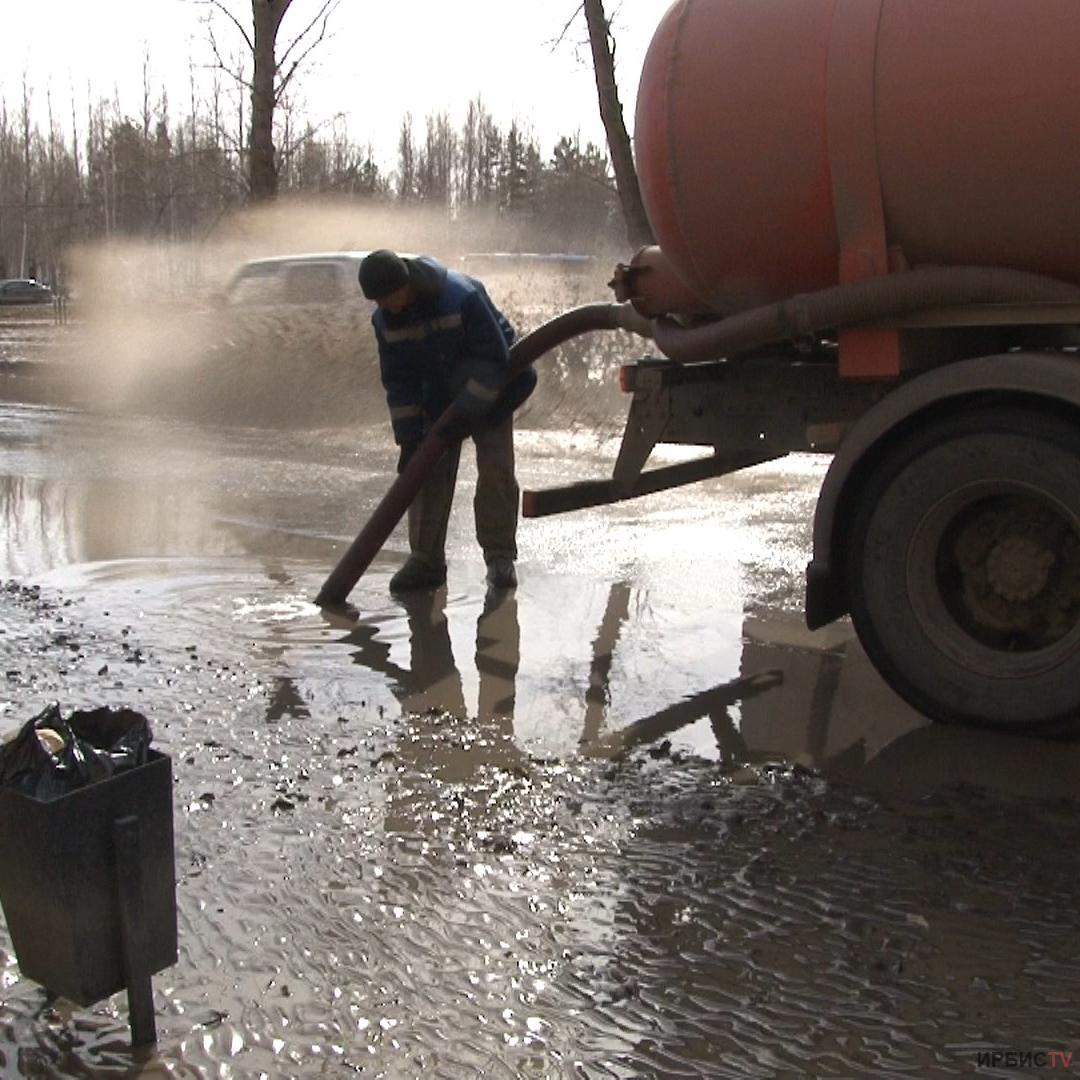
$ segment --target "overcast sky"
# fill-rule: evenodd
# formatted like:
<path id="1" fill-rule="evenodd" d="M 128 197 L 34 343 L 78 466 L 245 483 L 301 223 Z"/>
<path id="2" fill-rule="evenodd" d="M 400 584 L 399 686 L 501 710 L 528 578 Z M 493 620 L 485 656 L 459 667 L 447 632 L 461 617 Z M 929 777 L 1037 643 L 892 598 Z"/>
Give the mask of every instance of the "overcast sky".
<path id="1" fill-rule="evenodd" d="M 419 134 L 426 114 L 445 109 L 457 126 L 470 99 L 478 94 L 502 126 L 515 117 L 537 134 L 545 157 L 559 135 L 580 132 L 583 141 L 604 142 L 582 20 L 580 16 L 561 45 L 553 46 L 580 0 L 343 0 L 331 22 L 333 37 L 318 48 L 297 89 L 304 114 L 317 122 L 342 112 L 354 143 L 372 142 L 379 159 L 392 165 L 401 117 L 411 110 Z M 201 18 L 206 9 L 195 0 L 51 0 L 40 4 L 4 0 L 0 31 L 0 88 L 10 113 L 21 105 L 24 72 L 32 95 L 32 106 L 43 128 L 48 93 L 57 116 L 70 117 L 72 93 L 82 116 L 89 84 L 92 99 L 119 97 L 122 109 L 134 117 L 141 110 L 144 55 L 149 55 L 152 87 L 168 87 L 174 121 L 187 111 L 190 61 L 194 60 L 205 79 L 209 54 Z M 609 0 L 606 9 L 615 22 L 617 72 L 627 125 L 632 130 L 638 75 L 651 34 L 672 0 Z M 318 11 L 320 0 L 294 0 L 279 36 L 279 44 L 291 40 Z M 217 34 L 223 46 L 240 49 L 239 33 L 219 18 Z M 249 0 L 227 0 L 246 25 L 251 24 Z"/>

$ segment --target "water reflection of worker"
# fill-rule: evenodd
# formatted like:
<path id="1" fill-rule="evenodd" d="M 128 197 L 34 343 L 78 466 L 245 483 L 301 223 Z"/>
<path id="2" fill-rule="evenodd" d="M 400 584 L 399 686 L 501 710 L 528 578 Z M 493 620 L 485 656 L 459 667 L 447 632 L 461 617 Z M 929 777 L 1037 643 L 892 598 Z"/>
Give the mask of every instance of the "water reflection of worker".
<path id="1" fill-rule="evenodd" d="M 403 834 L 426 832 L 434 821 L 461 813 L 462 785 L 469 785 L 484 768 L 509 768 L 519 765 L 523 756 L 513 741 L 513 712 L 519 656 L 519 634 L 516 600 L 511 592 L 489 591 L 477 623 L 475 664 L 480 679 L 476 720 L 468 719 L 461 678 L 454 661 L 445 607 L 445 589 L 432 592 L 411 594 L 405 603 L 410 637 L 410 665 L 406 669 L 390 661 L 388 644 L 376 640 L 374 627 L 358 626 L 348 639 L 356 648 L 353 661 L 389 676 L 392 690 L 410 723 L 393 748 L 394 769 L 388 780 L 384 825 L 387 832 Z"/>
<path id="2" fill-rule="evenodd" d="M 454 659 L 446 610 L 446 591 L 441 589 L 430 592 L 415 592 L 401 599 L 407 615 L 410 645 L 410 665 L 406 669 L 390 659 L 390 646 L 377 638 L 378 628 L 369 624 L 357 624 L 344 639 L 354 647 L 353 662 L 386 675 L 405 714 L 415 716 L 436 713 L 463 719 L 468 715 L 461 678 Z M 520 657 L 520 636 L 516 598 L 512 592 L 489 590 L 477 622 L 475 663 L 479 678 L 476 720 L 482 724 L 494 722 L 486 732 L 504 743 L 511 736 L 516 680 Z"/>
<path id="3" fill-rule="evenodd" d="M 454 662 L 448 624 L 445 615 L 445 589 L 428 593 L 414 593 L 403 599 L 408 621 L 410 660 L 409 667 L 403 667 L 391 659 L 390 644 L 378 638 L 380 626 L 367 623 L 357 623 L 343 639 L 353 647 L 352 659 L 354 663 L 387 677 L 392 691 L 406 713 L 426 713 L 432 711 L 464 717 L 466 712 L 461 679 Z"/>
<path id="4" fill-rule="evenodd" d="M 513 718 L 516 690 L 516 680 L 520 659 L 520 632 L 516 597 L 512 594 L 489 591 L 477 624 L 475 661 L 479 677 L 478 708 L 478 719 L 482 721 L 500 717 L 509 721 Z"/>
<path id="5" fill-rule="evenodd" d="M 515 479 L 512 413 L 532 393 L 537 376 L 531 367 L 511 377 L 509 350 L 515 331 L 489 297 L 482 283 L 428 258 L 403 258 L 386 249 L 370 253 L 361 264 L 359 278 L 365 296 L 378 304 L 372 319 L 379 350 L 381 378 L 386 391 L 395 442 L 400 446 L 399 471 L 403 469 L 429 429 L 453 401 L 462 423 L 453 433 L 451 447 L 435 465 L 409 510 L 410 559 L 391 577 L 390 590 L 395 593 L 436 588 L 446 580 L 445 542 L 460 457 L 460 437 L 471 436 L 476 447 L 477 477 L 474 505 L 476 536 L 485 556 L 489 586 L 512 589 L 517 583 L 515 567 L 519 488 Z"/>

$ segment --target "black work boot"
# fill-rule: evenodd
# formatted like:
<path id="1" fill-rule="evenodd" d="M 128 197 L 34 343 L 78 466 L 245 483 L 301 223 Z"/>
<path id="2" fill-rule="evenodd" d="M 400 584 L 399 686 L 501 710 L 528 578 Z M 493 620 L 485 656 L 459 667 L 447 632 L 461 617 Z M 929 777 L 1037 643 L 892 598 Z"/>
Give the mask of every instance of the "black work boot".
<path id="1" fill-rule="evenodd" d="M 495 589 L 511 589 L 516 587 L 518 583 L 513 560 L 509 556 L 499 555 L 488 560 L 486 581 L 489 587 Z"/>
<path id="2" fill-rule="evenodd" d="M 405 563 L 390 579 L 389 590 L 394 593 L 437 588 L 445 583 L 447 572 L 445 563 L 436 564 L 423 555 L 413 553 Z"/>

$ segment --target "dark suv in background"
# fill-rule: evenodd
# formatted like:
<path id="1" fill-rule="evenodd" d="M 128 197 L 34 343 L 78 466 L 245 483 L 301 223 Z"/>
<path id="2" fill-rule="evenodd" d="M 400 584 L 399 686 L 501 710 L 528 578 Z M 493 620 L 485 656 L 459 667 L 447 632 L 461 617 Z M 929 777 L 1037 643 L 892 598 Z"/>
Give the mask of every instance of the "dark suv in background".
<path id="1" fill-rule="evenodd" d="M 35 304 L 51 303 L 55 297 L 51 287 L 32 279 L 7 279 L 0 281 L 0 305 Z"/>

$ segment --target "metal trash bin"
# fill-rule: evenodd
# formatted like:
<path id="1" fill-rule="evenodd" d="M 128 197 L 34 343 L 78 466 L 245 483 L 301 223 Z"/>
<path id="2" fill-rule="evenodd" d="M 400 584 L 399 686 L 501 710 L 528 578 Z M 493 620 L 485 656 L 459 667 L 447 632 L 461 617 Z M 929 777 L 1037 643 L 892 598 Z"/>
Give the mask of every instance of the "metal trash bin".
<path id="1" fill-rule="evenodd" d="M 86 1006 L 128 988 L 133 1042 L 155 1042 L 150 975 L 176 963 L 178 942 L 176 909 L 171 759 L 150 749 L 145 763 L 45 802 L 10 788 L 0 787 L 0 901 L 22 975 L 80 1005 Z"/>

